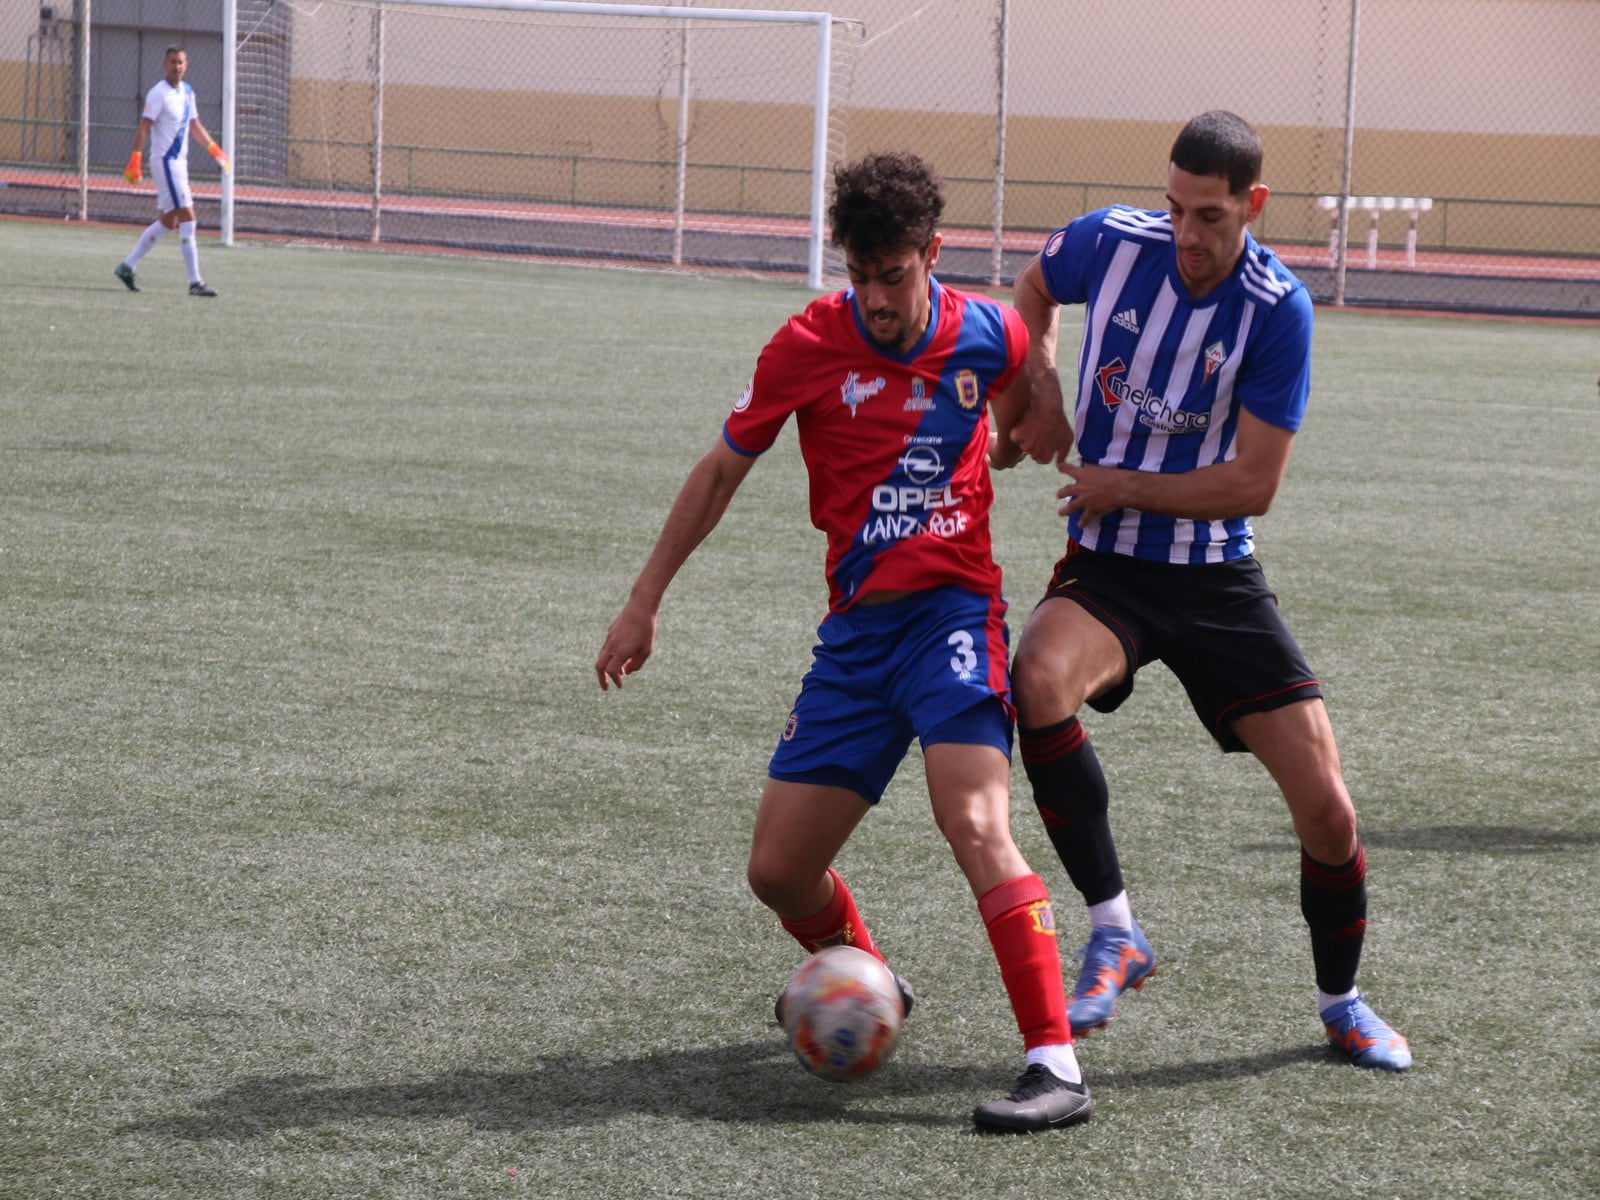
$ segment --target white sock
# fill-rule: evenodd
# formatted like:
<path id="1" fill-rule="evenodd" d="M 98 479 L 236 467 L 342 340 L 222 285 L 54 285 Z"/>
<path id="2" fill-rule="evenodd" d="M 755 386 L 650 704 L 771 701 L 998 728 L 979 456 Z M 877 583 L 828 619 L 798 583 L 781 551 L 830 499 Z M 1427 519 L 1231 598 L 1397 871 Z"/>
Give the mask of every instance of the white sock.
<path id="1" fill-rule="evenodd" d="M 124 261 L 125 266 L 132 268 L 143 258 L 166 233 L 167 229 L 158 219 L 142 231 L 132 251 Z"/>
<path id="2" fill-rule="evenodd" d="M 203 282 L 198 265 L 198 252 L 195 240 L 197 221 L 187 221 L 179 224 L 180 245 L 191 284 Z"/>
<path id="3" fill-rule="evenodd" d="M 1361 994 L 1358 988 L 1353 988 L 1347 992 L 1340 994 L 1331 994 L 1318 990 L 1318 1012 L 1319 1016 L 1333 1006 L 1357 997 Z"/>
<path id="4" fill-rule="evenodd" d="M 1027 1051 L 1025 1061 L 1027 1065 L 1043 1065 L 1060 1079 L 1070 1083 L 1082 1083 L 1082 1076 L 1073 1045 L 1068 1043 L 1037 1047 Z"/>
<path id="5" fill-rule="evenodd" d="M 1111 899 L 1089 906 L 1089 914 L 1092 926 L 1096 928 L 1107 927 L 1130 929 L 1133 924 L 1130 902 L 1126 890 Z"/>

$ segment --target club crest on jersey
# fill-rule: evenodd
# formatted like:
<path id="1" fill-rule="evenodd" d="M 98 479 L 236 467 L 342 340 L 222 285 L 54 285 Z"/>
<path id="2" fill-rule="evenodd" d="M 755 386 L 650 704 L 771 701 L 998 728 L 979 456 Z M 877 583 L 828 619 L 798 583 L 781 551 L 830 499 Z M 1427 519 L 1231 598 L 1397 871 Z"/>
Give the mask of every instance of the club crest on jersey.
<path id="1" fill-rule="evenodd" d="M 886 385 L 886 379 L 880 377 L 862 384 L 858 373 L 853 371 L 848 373 L 840 389 L 843 403 L 849 408 L 852 418 L 856 413 L 857 408 L 866 400 L 879 393 Z"/>
<path id="2" fill-rule="evenodd" d="M 911 394 L 904 404 L 904 411 L 911 412 L 925 412 L 935 410 L 936 404 L 933 398 L 928 395 L 924 381 L 921 377 L 915 377 L 912 382 L 911 389 Z"/>
<path id="3" fill-rule="evenodd" d="M 954 381 L 957 398 L 962 408 L 969 410 L 976 408 L 982 399 L 982 393 L 978 378 L 975 373 L 967 369 L 962 369 L 956 373 Z"/>
<path id="4" fill-rule="evenodd" d="M 1222 365 L 1226 358 L 1226 350 L 1222 342 L 1218 341 L 1206 348 L 1204 355 L 1204 367 L 1203 382 L 1208 380 L 1215 371 Z"/>

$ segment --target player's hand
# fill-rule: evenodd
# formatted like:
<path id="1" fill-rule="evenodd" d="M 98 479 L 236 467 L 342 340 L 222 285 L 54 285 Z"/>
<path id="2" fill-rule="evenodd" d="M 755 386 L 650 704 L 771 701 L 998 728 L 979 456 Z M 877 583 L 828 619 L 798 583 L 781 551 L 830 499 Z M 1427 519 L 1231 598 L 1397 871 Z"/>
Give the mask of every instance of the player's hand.
<path id="1" fill-rule="evenodd" d="M 1020 451 L 1039 463 L 1052 463 L 1058 466 L 1064 463 L 1074 441 L 1073 428 L 1066 416 L 1059 377 L 1053 368 L 1030 381 L 1028 403 L 1008 434 Z"/>
<path id="2" fill-rule="evenodd" d="M 223 173 L 227 174 L 231 173 L 231 161 L 220 145 L 213 141 L 208 146 L 208 152 L 219 164 Z"/>
<path id="3" fill-rule="evenodd" d="M 1021 461 L 1024 456 L 1022 451 L 1007 431 L 1003 432 L 992 428 L 989 435 L 988 454 L 988 462 L 991 470 L 1003 470 L 1011 468 Z"/>
<path id="4" fill-rule="evenodd" d="M 138 183 L 143 178 L 142 165 L 142 154 L 138 151 L 133 151 L 123 172 L 125 180 L 132 184 Z"/>
<path id="5" fill-rule="evenodd" d="M 608 629 L 606 637 L 594 665 L 601 690 L 608 690 L 610 686 L 622 687 L 626 676 L 638 670 L 649 657 L 653 649 L 657 622 L 655 613 L 631 601 L 621 610 Z"/>
<path id="6" fill-rule="evenodd" d="M 1057 467 L 1073 481 L 1056 490 L 1056 498 L 1062 502 L 1057 510 L 1062 517 L 1076 515 L 1083 521 L 1092 520 L 1116 509 L 1128 506 L 1120 488 L 1130 473 L 1121 469 L 1085 464 L 1072 464 L 1063 462 Z"/>

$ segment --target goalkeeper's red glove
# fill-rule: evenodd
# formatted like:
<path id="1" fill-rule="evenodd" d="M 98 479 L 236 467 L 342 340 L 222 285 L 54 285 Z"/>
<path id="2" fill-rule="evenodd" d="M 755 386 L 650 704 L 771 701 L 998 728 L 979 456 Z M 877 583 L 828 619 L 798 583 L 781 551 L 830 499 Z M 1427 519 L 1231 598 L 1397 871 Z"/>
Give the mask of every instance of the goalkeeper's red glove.
<path id="1" fill-rule="evenodd" d="M 123 173 L 126 180 L 130 183 L 138 183 L 142 178 L 142 154 L 138 151 L 132 151 L 128 163 Z"/>
<path id="2" fill-rule="evenodd" d="M 208 145 L 208 150 L 211 156 L 218 161 L 224 174 L 231 173 L 231 161 L 224 151 L 216 142 L 212 141 Z"/>

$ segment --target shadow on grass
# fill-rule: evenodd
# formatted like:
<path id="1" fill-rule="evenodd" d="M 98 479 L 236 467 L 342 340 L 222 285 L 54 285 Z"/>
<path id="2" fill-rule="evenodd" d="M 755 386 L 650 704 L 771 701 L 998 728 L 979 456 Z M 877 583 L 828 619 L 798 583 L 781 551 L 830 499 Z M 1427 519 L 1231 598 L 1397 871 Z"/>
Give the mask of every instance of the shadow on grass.
<path id="1" fill-rule="evenodd" d="M 245 1139 L 285 1129 L 384 1119 L 460 1119 L 487 1130 L 579 1127 L 653 1116 L 750 1123 L 852 1122 L 946 1127 L 967 1125 L 972 1104 L 1007 1091 L 1015 1075 L 975 1068 L 896 1064 L 872 1079 L 841 1086 L 808 1078 L 778 1041 L 762 1041 L 701 1048 L 609 1062 L 570 1058 L 542 1060 L 526 1070 L 449 1072 L 430 1079 L 345 1087 L 332 1086 L 324 1075 L 251 1076 L 199 1103 L 193 1111 L 126 1124 L 118 1132 L 159 1134 L 186 1140 Z"/>
<path id="2" fill-rule="evenodd" d="M 277 1131 L 373 1120 L 464 1120 L 483 1130 L 580 1128 L 639 1117 L 669 1117 L 756 1124 L 838 1122 L 970 1129 L 970 1106 L 1008 1091 L 1015 1075 L 1003 1070 L 896 1063 L 872 1079 L 838 1087 L 806 1077 L 778 1043 L 762 1041 L 659 1054 L 625 1061 L 548 1060 L 524 1071 L 456 1071 L 432 1078 L 347 1087 L 331 1086 L 324 1075 L 252 1076 L 199 1103 L 194 1111 L 125 1124 L 118 1133 L 150 1133 L 190 1141 L 249 1139 Z M 1225 1081 L 1334 1058 L 1326 1046 L 1302 1046 L 1268 1053 L 1161 1067 L 1112 1076 L 1089 1074 L 1091 1089 L 1178 1088 Z"/>
<path id="3" fill-rule="evenodd" d="M 1343 1063 L 1341 1056 L 1327 1044 L 1308 1044 L 1263 1053 L 1202 1061 L 1186 1062 L 1112 1075 L 1088 1074 L 1091 1091 L 1098 1092 L 1114 1089 L 1179 1088 L 1238 1080 L 1304 1064 Z"/>
<path id="4" fill-rule="evenodd" d="M 1600 848 L 1600 831 L 1566 830 L 1504 825 L 1439 825 L 1388 829 L 1362 828 L 1361 837 L 1366 846 L 1413 851 L 1520 855 Z M 1282 853 L 1292 842 L 1252 843 L 1243 848 L 1250 851 Z"/>
<path id="5" fill-rule="evenodd" d="M 1482 853 L 1531 854 L 1600 847 L 1600 831 L 1545 829 L 1522 826 L 1505 826 L 1443 825 L 1385 830 L 1364 830 L 1362 836 L 1367 845 L 1406 850 Z"/>

